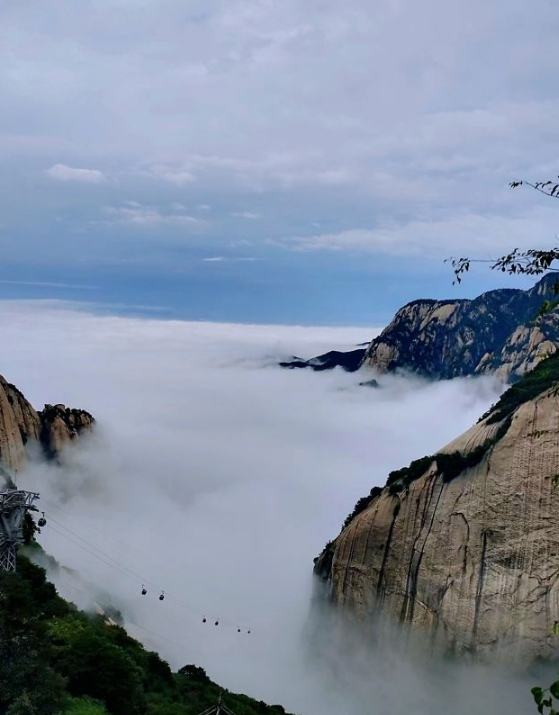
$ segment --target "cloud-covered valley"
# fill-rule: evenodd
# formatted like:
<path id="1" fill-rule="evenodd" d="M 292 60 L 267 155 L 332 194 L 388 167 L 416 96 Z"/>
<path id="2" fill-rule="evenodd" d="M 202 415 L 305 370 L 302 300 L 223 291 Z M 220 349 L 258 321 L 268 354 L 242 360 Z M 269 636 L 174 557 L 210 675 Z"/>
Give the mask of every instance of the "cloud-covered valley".
<path id="1" fill-rule="evenodd" d="M 90 410 L 98 420 L 95 434 L 67 452 L 61 469 L 37 462 L 19 475 L 19 486 L 41 491 L 41 505 L 50 521 L 39 538 L 45 549 L 70 570 L 55 577 L 60 591 L 83 607 L 108 600 L 121 611 L 129 631 L 178 667 L 193 661 L 228 688 L 282 704 L 291 711 L 314 715 L 357 711 L 367 697 L 373 712 L 432 712 L 439 707 L 435 687 L 391 654 L 373 662 L 375 667 L 331 685 L 326 668 L 311 665 L 303 639 L 312 590 L 312 559 L 337 531 L 358 498 L 385 481 L 388 472 L 444 445 L 466 428 L 495 400 L 499 387 L 488 378 L 431 384 L 405 377 L 383 378 L 381 390 L 357 386 L 362 377 L 339 372 L 284 371 L 275 366 L 278 359 L 294 353 L 310 356 L 331 347 L 349 348 L 370 338 L 377 330 L 214 324 L 113 317 L 90 313 L 86 307 L 49 303 L 4 302 L 0 304 L 0 327 L 3 337 L 1 372 L 38 407 L 55 401 Z M 498 689 L 486 673 L 479 673 L 480 701 L 490 704 Z M 477 695 L 456 675 L 466 710 Z M 517 702 L 517 692 L 508 691 L 494 702 Z M 517 691 L 529 693 L 524 683 Z"/>

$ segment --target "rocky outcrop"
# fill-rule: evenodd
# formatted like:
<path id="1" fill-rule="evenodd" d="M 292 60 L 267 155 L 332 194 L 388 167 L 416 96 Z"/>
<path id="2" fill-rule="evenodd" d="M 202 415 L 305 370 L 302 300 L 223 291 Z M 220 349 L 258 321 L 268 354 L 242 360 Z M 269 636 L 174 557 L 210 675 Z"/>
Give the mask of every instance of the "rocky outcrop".
<path id="1" fill-rule="evenodd" d="M 327 586 L 328 599 L 337 612 L 349 614 L 363 623 L 396 622 L 410 633 L 424 634 L 428 641 L 456 652 L 523 660 L 559 656 L 559 642 L 552 628 L 559 619 L 559 485 L 559 354 L 541 363 L 530 375 L 514 385 L 478 424 L 435 455 L 413 462 L 410 466 L 392 473 L 384 489 L 375 488 L 357 504 L 337 539 L 329 543 L 315 563 L 315 573 Z"/>
<path id="2" fill-rule="evenodd" d="M 488 292 L 473 300 L 440 301 L 428 300 L 413 301 L 400 310 L 386 329 L 371 342 L 365 353 L 362 364 L 382 373 L 402 369 L 409 370 L 430 377 L 445 379 L 461 376 L 494 373 L 506 381 L 513 381 L 523 376 L 543 358 L 555 352 L 559 344 L 559 310 L 554 310 L 534 321 L 543 302 L 554 297 L 554 286 L 559 278 L 550 274 L 542 279 L 529 291 L 502 289 Z"/>
<path id="3" fill-rule="evenodd" d="M 64 445 L 73 440 L 85 429 L 89 428 L 94 424 L 93 416 L 82 410 L 67 409 L 64 405 L 45 405 L 43 412 L 37 412 L 18 389 L 0 376 L 0 469 L 14 476 L 25 464 L 27 444 L 37 442 L 48 458 L 54 458 L 59 454 Z"/>
<path id="4" fill-rule="evenodd" d="M 91 414 L 84 410 L 67 408 L 64 404 L 50 405 L 46 404 L 40 415 L 41 423 L 40 442 L 47 457 L 54 458 L 58 456 L 67 443 L 79 437 L 83 430 L 88 430 L 93 426 L 94 420 Z"/>
<path id="5" fill-rule="evenodd" d="M 513 382 L 523 376 L 543 358 L 555 352 L 559 344 L 559 309 L 555 309 L 534 321 L 544 301 L 556 299 L 554 288 L 559 278 L 550 273 L 529 290 L 501 289 L 488 292 L 473 300 L 415 300 L 399 310 L 390 324 L 362 352 L 355 350 L 345 353 L 335 351 L 307 360 L 297 357 L 279 364 L 283 367 L 324 370 L 339 366 L 350 372 L 369 367 L 381 374 L 401 370 L 410 371 L 433 379 L 449 379 L 455 377 L 482 374 L 496 374 L 505 382 Z"/>
<path id="6" fill-rule="evenodd" d="M 332 351 L 310 359 L 306 360 L 302 358 L 295 356 L 288 360 L 279 363 L 280 367 L 292 369 L 299 368 L 310 368 L 315 371 L 319 371 L 330 370 L 336 367 L 340 367 L 349 372 L 355 372 L 360 366 L 363 361 L 366 352 L 366 348 L 358 348 L 351 351 Z"/>

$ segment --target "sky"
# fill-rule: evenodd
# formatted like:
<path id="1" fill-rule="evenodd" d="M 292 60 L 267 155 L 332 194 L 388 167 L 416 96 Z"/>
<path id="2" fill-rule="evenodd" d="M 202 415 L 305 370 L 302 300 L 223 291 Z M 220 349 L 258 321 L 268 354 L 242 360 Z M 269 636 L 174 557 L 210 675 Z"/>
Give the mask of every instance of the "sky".
<path id="1" fill-rule="evenodd" d="M 444 670 L 422 655 L 422 665 L 403 657 L 395 647 L 396 638 L 380 653 L 360 651 L 355 645 L 310 643 L 313 559 L 334 536 L 359 497 L 385 482 L 388 472 L 445 445 L 473 423 L 495 401 L 502 387 L 488 377 L 431 382 L 394 376 L 383 376 L 380 389 L 358 386 L 364 375 L 281 370 L 276 362 L 292 352 L 317 353 L 330 346 L 346 349 L 362 339 L 363 328 L 312 328 L 175 321 L 102 315 L 65 303 L 0 302 L 3 375 L 18 386 L 38 409 L 47 401 L 90 410 L 97 420 L 95 432 L 64 453 L 61 467 L 36 461 L 18 475 L 18 487 L 39 491 L 48 522 L 39 537 L 41 545 L 66 568 L 50 574 L 62 594 L 85 609 L 108 603 L 121 610 L 127 630 L 178 668 L 194 662 L 220 684 L 304 715 L 356 715 L 364 711 L 378 715 L 446 715 L 450 701 L 456 715 L 499 711 L 522 715 L 529 710 L 531 679 L 515 673 L 515 678 L 470 664 Z"/>
<path id="2" fill-rule="evenodd" d="M 510 282 L 482 267 L 458 289 L 445 257 L 467 255 L 486 259 L 516 247 L 556 244 L 556 206 L 532 190 L 507 188 L 512 179 L 540 180 L 555 176 L 555 148 L 559 139 L 557 79 L 559 8 L 554 0 L 444 0 L 383 0 L 372 4 L 366 0 L 189 0 L 51 0 L 2 0 L 0 16 L 0 297 L 87 301 L 114 313 L 225 322 L 363 326 L 385 324 L 397 308 L 413 298 L 469 296 Z"/>

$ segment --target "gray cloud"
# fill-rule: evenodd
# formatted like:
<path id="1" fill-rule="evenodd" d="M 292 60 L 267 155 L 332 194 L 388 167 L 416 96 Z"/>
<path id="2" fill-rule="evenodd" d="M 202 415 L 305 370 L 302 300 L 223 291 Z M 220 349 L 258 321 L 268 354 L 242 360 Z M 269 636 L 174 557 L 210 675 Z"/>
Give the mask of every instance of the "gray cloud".
<path id="1" fill-rule="evenodd" d="M 157 206 L 195 187 L 223 219 L 207 237 L 216 243 L 227 229 L 231 198 L 259 196 L 258 212 L 270 218 L 268 236 L 291 248 L 293 236 L 313 237 L 312 223 L 320 218 L 326 237 L 349 232 L 376 232 L 374 241 L 341 242 L 342 250 L 374 250 L 383 236 L 398 248 L 396 253 L 416 253 L 407 237 L 418 223 L 433 229 L 426 243 L 437 255 L 451 243 L 458 250 L 468 245 L 463 227 L 481 221 L 500 237 L 516 219 L 526 226 L 538 212 L 531 236 L 545 241 L 555 235 L 555 220 L 527 193 L 508 196 L 507 182 L 521 175 L 536 179 L 556 171 L 548 148 L 557 142 L 557 88 L 553 72 L 558 56 L 556 37 L 557 7 L 548 0 L 539 0 L 534 7 L 517 0 L 412 3 L 406 0 L 370 4 L 362 0 L 301 5 L 293 0 L 255 4 L 239 0 L 181 4 L 175 0 L 111 3 L 89 0 L 77 6 L 69 0 L 56 0 L 52 13 L 8 1 L 0 8 L 0 87 L 4 107 L 0 137 L 0 156 L 17 163 L 23 157 L 42 171 L 47 160 L 61 166 L 96 166 L 103 174 L 119 176 L 129 196 L 145 179 L 153 182 L 144 203 Z M 293 227 L 280 209 L 286 196 L 313 206 Z M 317 216 L 314 205 L 330 205 L 335 195 L 336 221 Z M 315 250 L 332 247 L 330 239 L 312 242 Z"/>
<path id="2" fill-rule="evenodd" d="M 108 223 L 118 223 L 131 226 L 145 228 L 157 228 L 163 226 L 185 227 L 202 226 L 203 222 L 199 219 L 182 213 L 183 208 L 178 208 L 174 205 L 171 206 L 172 211 L 163 211 L 156 207 L 143 205 L 135 201 L 127 201 L 124 206 L 117 207 L 109 206 L 103 208 L 103 213 L 107 218 Z"/>

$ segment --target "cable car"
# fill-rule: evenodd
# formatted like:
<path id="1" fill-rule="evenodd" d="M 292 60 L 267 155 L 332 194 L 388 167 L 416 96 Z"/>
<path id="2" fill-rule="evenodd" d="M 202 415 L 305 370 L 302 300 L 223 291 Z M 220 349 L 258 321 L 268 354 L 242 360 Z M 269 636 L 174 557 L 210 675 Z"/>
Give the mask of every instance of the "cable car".
<path id="1" fill-rule="evenodd" d="M 45 516 L 45 512 L 42 512 L 42 516 L 39 519 L 37 523 L 40 528 L 44 527 L 45 526 L 47 522 Z"/>
<path id="2" fill-rule="evenodd" d="M 142 587 L 141 593 L 144 597 L 147 593 L 147 590 L 143 584 Z"/>
<path id="3" fill-rule="evenodd" d="M 159 596 L 159 600 L 162 601 L 164 600 L 164 592 L 163 590 Z"/>
<path id="4" fill-rule="evenodd" d="M 207 622 L 207 619 L 204 617 L 203 616 L 202 622 L 205 623 Z"/>
<path id="5" fill-rule="evenodd" d="M 214 625 L 217 626 L 219 625 L 219 621 L 217 620 L 216 620 Z"/>

